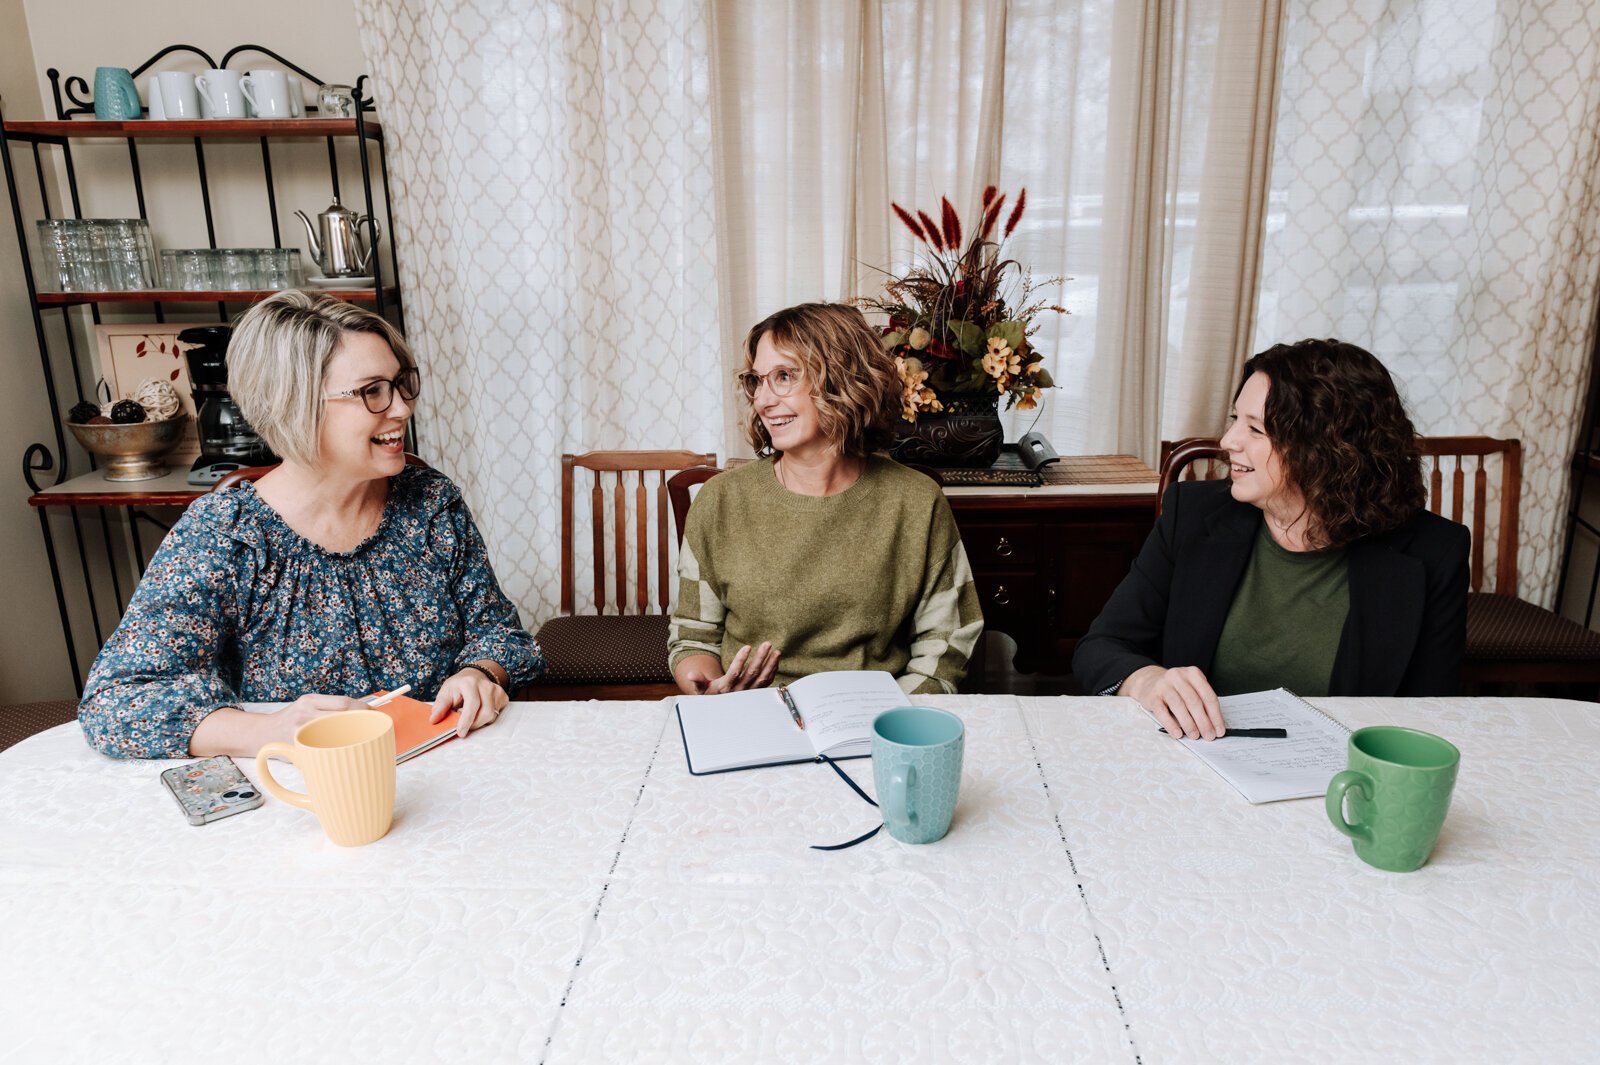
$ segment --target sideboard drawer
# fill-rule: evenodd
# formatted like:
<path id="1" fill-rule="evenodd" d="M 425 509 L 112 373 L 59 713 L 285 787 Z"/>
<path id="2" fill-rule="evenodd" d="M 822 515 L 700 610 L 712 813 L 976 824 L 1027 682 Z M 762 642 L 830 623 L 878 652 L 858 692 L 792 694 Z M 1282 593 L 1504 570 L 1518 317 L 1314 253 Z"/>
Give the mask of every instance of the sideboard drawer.
<path id="1" fill-rule="evenodd" d="M 1045 604 L 1045 586 L 1032 571 L 1012 569 L 974 573 L 974 580 L 987 627 L 994 626 L 1005 621 L 1016 620 L 1037 625 L 1043 622 L 1041 615 Z"/>
<path id="2" fill-rule="evenodd" d="M 989 571 L 997 567 L 1032 566 L 1039 560 L 1043 531 L 1038 525 L 1026 525 L 1015 523 L 963 523 L 962 538 L 969 562 L 975 571 Z"/>

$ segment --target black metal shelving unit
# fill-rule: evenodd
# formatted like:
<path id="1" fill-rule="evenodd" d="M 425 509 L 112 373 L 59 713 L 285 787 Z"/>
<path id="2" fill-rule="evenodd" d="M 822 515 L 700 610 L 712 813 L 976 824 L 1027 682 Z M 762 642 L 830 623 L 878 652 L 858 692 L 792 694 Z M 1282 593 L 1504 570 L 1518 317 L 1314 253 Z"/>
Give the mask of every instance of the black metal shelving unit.
<path id="1" fill-rule="evenodd" d="M 149 141 L 191 142 L 210 248 L 218 247 L 211 181 L 207 169 L 208 150 L 236 152 L 258 145 L 264 201 L 275 246 L 283 246 L 271 144 L 279 140 L 326 139 L 328 174 L 334 197 L 342 201 L 337 144 L 354 138 L 359 159 L 360 187 L 370 248 L 379 249 L 378 202 L 382 204 L 383 230 L 394 233 L 386 144 L 362 75 L 354 84 L 354 118 L 320 118 L 310 106 L 304 119 L 95 122 L 88 81 L 49 70 L 56 119 L 41 121 L 9 121 L 0 99 L 0 126 L 4 139 L 3 164 L 54 433 L 53 443 L 32 443 L 23 454 L 22 473 L 38 515 L 75 690 L 82 692 L 84 667 L 115 626 L 146 561 L 138 530 L 140 520 L 165 530 L 166 526 L 144 508 L 183 503 L 171 493 L 141 496 L 135 483 L 106 502 L 72 504 L 73 496 L 41 496 L 73 475 L 63 427 L 64 409 L 97 393 L 79 348 L 74 327 L 100 325 L 103 304 L 150 304 L 156 322 L 165 321 L 165 305 L 215 304 L 222 320 L 270 292 L 189 293 L 170 291 L 123 293 L 40 293 L 31 257 L 30 222 L 21 194 L 31 172 L 40 218 L 83 217 L 78 172 L 73 152 L 74 142 L 120 140 L 126 143 L 128 173 L 141 219 L 149 221 L 138 145 Z M 347 299 L 367 301 L 404 331 L 395 243 L 390 236 L 387 268 L 375 249 L 372 260 L 375 281 L 371 290 L 333 293 Z M 132 71 L 135 79 L 172 54 L 188 53 L 219 69 L 247 53 L 266 57 L 316 86 L 325 80 L 267 48 L 246 44 L 229 49 L 218 62 L 196 46 L 177 44 L 162 49 Z M 81 656 L 67 595 L 68 580 L 81 581 L 95 644 Z M 125 508 L 133 571 L 122 579 L 107 512 L 113 505 Z M 66 553 L 59 546 L 49 512 L 66 509 L 71 530 Z M 51 341 L 50 316 L 58 315 L 64 340 Z M 58 161 L 64 188 L 54 188 L 49 172 Z M 76 555 L 76 576 L 67 577 L 62 560 Z M 91 554 L 104 550 L 104 566 L 91 566 Z M 93 516 L 79 515 L 82 506 L 92 506 Z"/>

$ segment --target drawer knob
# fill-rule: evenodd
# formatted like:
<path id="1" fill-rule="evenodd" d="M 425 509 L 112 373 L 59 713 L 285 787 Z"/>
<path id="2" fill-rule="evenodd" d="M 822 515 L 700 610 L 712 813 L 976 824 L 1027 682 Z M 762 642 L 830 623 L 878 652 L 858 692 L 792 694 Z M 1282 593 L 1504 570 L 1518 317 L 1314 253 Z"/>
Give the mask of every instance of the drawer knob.
<path id="1" fill-rule="evenodd" d="M 1003 585 L 997 585 L 991 596 L 992 601 L 998 605 L 1008 605 L 1010 601 L 1010 597 L 1007 588 Z"/>
<path id="2" fill-rule="evenodd" d="M 995 554 L 1001 557 L 1010 557 L 1013 553 L 1013 547 L 1005 536 L 998 537 L 995 547 Z"/>

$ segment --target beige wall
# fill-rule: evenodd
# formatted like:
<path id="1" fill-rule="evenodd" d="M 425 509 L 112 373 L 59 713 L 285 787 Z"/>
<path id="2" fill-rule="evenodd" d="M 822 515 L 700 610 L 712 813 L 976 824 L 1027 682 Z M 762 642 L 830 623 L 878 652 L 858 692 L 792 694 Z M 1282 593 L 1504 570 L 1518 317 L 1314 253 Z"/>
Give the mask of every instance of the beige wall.
<path id="1" fill-rule="evenodd" d="M 91 82 L 97 65 L 136 67 L 166 45 L 186 42 L 218 57 L 243 43 L 264 45 L 327 80 L 351 83 L 365 71 L 352 0 L 211 0 L 149 0 L 121 6 L 98 0 L 0 0 L 0 92 L 7 120 L 54 118 L 47 71 L 51 67 Z M 55 443 L 13 226 L 8 214 L 0 225 L 0 357 L 6 361 L 8 387 L 0 390 L 0 631 L 0 702 L 69 697 L 72 685 L 36 513 L 25 504 L 27 489 L 20 476 L 21 457 L 30 442 Z M 192 145 L 145 143 L 139 148 L 147 210 L 158 247 L 202 246 L 207 242 Z M 208 145 L 206 160 L 216 214 L 217 242 L 223 246 L 262 246 L 272 243 L 271 217 L 266 210 L 258 147 Z M 274 143 L 272 151 L 283 245 L 306 248 L 299 224 L 289 212 L 299 208 L 314 216 L 331 202 L 325 142 Z M 117 145 L 75 144 L 74 157 L 85 216 L 123 216 L 136 213 L 126 149 Z M 340 153 L 340 177 L 345 203 L 358 205 L 360 181 L 357 157 L 347 144 Z M 159 68 L 198 71 L 204 62 L 188 55 L 168 57 Z M 73 552 L 71 526 L 57 516 L 57 548 Z M 105 314 L 106 321 L 148 319 L 148 306 Z M 188 314 L 168 314 L 168 320 L 215 320 L 214 306 Z M 273 65 L 263 56 L 242 56 L 230 66 Z M 74 619 L 92 646 L 92 633 L 80 608 Z M 88 469 L 80 452 L 69 460 L 73 475 Z M 39 213 L 35 199 L 24 203 L 25 224 Z M 91 524 L 91 545 L 102 551 L 98 524 Z M 141 526 L 147 550 L 160 532 Z M 112 526 L 112 544 L 124 544 L 125 530 Z M 80 350 L 93 351 L 92 337 L 79 335 Z"/>
<path id="2" fill-rule="evenodd" d="M 43 398 L 43 379 L 9 207 L 0 221 L 0 358 L 4 364 L 6 385 L 0 392 L 0 593 L 0 703 L 68 697 L 71 686 L 46 558 L 36 515 L 26 503 L 28 491 L 19 471 L 24 450 L 35 441 L 53 445 L 52 425 Z M 0 0 L 0 96 L 8 118 L 36 116 L 40 106 L 28 29 L 20 1 Z"/>

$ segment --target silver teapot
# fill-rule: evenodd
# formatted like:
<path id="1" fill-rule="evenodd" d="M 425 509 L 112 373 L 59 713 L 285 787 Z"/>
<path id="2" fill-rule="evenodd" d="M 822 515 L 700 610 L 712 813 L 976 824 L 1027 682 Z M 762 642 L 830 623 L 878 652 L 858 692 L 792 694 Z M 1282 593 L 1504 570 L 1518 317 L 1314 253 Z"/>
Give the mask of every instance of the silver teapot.
<path id="1" fill-rule="evenodd" d="M 304 224 L 311 255 L 327 278 L 369 276 L 369 267 L 376 245 L 365 247 L 362 228 L 368 221 L 372 225 L 375 241 L 380 228 L 376 220 L 342 206 L 336 197 L 332 205 L 317 216 L 317 227 L 313 227 L 311 220 L 302 210 L 293 212 Z"/>

